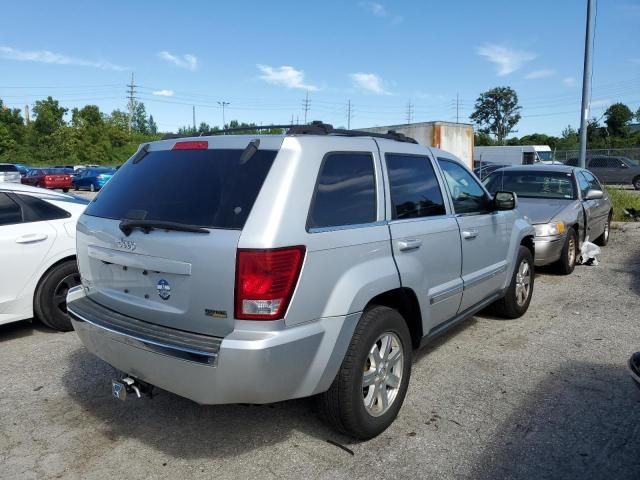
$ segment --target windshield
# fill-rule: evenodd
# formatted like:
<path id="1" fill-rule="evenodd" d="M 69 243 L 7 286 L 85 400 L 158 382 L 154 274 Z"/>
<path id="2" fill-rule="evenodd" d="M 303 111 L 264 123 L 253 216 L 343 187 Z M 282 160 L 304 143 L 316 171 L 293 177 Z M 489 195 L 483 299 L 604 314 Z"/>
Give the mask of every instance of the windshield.
<path id="1" fill-rule="evenodd" d="M 571 173 L 565 172 L 518 171 L 497 171 L 488 176 L 483 182 L 486 188 L 493 194 L 498 191 L 508 191 L 515 192 L 519 197 L 534 198 L 576 199 L 574 184 Z"/>
<path id="2" fill-rule="evenodd" d="M 124 219 L 172 222 L 210 228 L 239 229 L 243 227 L 277 153 L 273 150 L 259 150 L 247 161 L 243 162 L 241 156 L 243 149 L 210 149 L 206 150 L 173 150 L 151 151 L 136 163 L 129 161 L 122 166 L 86 210 L 87 215 L 120 220 Z"/>
<path id="3" fill-rule="evenodd" d="M 537 151 L 538 156 L 540 161 L 549 161 L 549 162 L 553 161 L 553 156 L 551 151 Z"/>

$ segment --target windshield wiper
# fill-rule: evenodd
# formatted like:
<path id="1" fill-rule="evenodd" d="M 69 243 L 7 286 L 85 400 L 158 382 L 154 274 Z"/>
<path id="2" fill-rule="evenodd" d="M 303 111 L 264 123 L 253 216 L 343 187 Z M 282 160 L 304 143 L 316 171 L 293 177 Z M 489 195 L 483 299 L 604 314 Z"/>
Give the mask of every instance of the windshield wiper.
<path id="1" fill-rule="evenodd" d="M 176 222 L 166 221 L 146 220 L 124 219 L 119 224 L 120 230 L 128 237 L 134 229 L 138 228 L 147 234 L 156 229 L 177 231 L 209 234 L 210 231 L 202 227 Z"/>

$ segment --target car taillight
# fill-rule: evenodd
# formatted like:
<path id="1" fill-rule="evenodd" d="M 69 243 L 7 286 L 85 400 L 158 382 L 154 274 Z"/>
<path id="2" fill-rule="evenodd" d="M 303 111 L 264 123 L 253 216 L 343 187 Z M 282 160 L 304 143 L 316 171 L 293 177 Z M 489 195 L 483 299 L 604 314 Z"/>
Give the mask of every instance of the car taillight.
<path id="1" fill-rule="evenodd" d="M 98 179 L 96 180 L 102 180 L 103 179 L 102 175 L 98 175 L 96 178 Z"/>
<path id="2" fill-rule="evenodd" d="M 208 141 L 179 141 L 174 144 L 173 150 L 204 150 L 208 149 Z"/>
<path id="3" fill-rule="evenodd" d="M 48 176 L 46 176 L 45 179 L 45 181 L 52 181 L 52 177 Z"/>
<path id="4" fill-rule="evenodd" d="M 235 317 L 239 319 L 264 320 L 274 320 L 283 318 L 296 285 L 305 255 L 305 246 L 300 246 L 265 250 L 238 249 L 237 256 L 235 296 Z"/>

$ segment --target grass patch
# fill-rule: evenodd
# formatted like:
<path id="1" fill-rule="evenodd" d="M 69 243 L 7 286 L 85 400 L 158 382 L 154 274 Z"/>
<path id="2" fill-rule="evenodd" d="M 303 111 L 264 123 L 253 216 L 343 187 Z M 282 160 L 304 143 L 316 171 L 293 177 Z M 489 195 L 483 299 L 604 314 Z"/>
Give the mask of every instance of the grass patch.
<path id="1" fill-rule="evenodd" d="M 632 221 L 629 217 L 624 217 L 624 208 L 634 208 L 640 211 L 640 194 L 618 188 L 606 187 L 608 193 L 613 206 L 614 214 L 613 221 Z"/>

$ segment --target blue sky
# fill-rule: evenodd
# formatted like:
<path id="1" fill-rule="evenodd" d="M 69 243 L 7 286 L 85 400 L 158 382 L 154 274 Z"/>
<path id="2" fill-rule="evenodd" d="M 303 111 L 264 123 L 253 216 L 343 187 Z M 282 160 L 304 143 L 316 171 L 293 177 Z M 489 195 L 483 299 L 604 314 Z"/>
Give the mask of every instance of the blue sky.
<path id="1" fill-rule="evenodd" d="M 466 121 L 480 92 L 495 86 L 509 85 L 518 92 L 523 109 L 517 135 L 540 132 L 558 135 L 567 124 L 578 126 L 579 120 L 586 0 L 493 1 L 366 1 L 356 0 L 312 2 L 289 1 L 199 2 L 150 2 L 113 0 L 102 2 L 78 1 L 25 1 L 4 3 L 0 33 L 0 97 L 9 105 L 21 108 L 51 94 L 67 107 L 97 104 L 104 111 L 126 108 L 125 87 L 134 71 L 139 96 L 164 132 L 192 123 L 192 105 L 196 106 L 196 120 L 220 125 L 223 116 L 217 101 L 229 102 L 225 118 L 265 124 L 290 122 L 292 117 L 303 121 L 302 102 L 308 90 L 311 104 L 309 119 L 320 119 L 338 126 L 347 125 L 347 101 L 353 104 L 352 128 L 407 122 L 407 104 L 411 101 L 414 121 L 456 120 L 455 97 L 460 96 L 460 121 Z M 600 117 L 608 104 L 622 100 L 635 111 L 640 105 L 640 0 L 599 0 L 593 77 L 592 116 Z"/>

